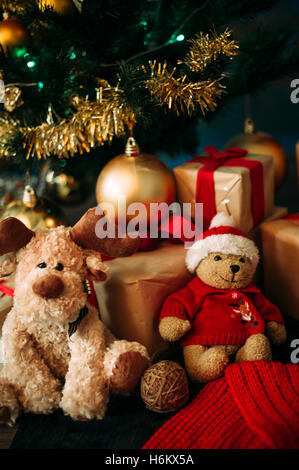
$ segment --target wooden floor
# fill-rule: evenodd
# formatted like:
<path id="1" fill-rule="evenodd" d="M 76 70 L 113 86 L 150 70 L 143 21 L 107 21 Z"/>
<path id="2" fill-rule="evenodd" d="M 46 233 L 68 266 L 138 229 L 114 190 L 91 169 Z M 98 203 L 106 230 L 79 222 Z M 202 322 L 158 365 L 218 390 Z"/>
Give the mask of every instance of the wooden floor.
<path id="1" fill-rule="evenodd" d="M 11 427 L 0 425 L 0 449 L 9 449 L 10 446 L 17 431 L 17 425 L 13 427 Z"/>

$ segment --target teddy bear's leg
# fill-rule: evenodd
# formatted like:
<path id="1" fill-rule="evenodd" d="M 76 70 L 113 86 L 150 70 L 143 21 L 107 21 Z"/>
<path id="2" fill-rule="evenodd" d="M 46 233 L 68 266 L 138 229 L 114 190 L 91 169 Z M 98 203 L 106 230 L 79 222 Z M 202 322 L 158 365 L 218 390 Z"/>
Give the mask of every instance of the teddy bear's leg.
<path id="1" fill-rule="evenodd" d="M 52 373 L 36 349 L 31 336 L 22 326 L 18 320 L 19 319 L 13 308 L 9 313 L 3 326 L 2 344 L 4 361 L 4 367 L 1 372 L 1 376 L 5 382 L 13 386 L 20 405 L 25 412 L 42 413 L 49 413 L 58 408 L 61 395 L 61 383 Z"/>
<path id="2" fill-rule="evenodd" d="M 149 365 L 149 358 L 145 347 L 136 342 L 131 342 L 124 340 L 114 341 L 106 351 L 105 356 L 104 363 L 106 374 L 109 380 L 109 384 L 110 390 L 115 393 L 128 395 L 135 388 L 141 376 Z"/>
<path id="3" fill-rule="evenodd" d="M 236 362 L 241 363 L 239 362 L 248 361 L 261 360 L 270 361 L 272 360 L 272 356 L 270 343 L 268 339 L 265 335 L 261 334 L 257 334 L 249 337 L 246 342 L 244 346 L 240 348 L 236 355 Z"/>
<path id="4" fill-rule="evenodd" d="M 78 326 L 76 332 L 69 338 L 70 358 L 68 371 L 65 378 L 65 383 L 60 406 L 64 412 L 74 420 L 85 421 L 96 419 L 102 419 L 105 415 L 107 404 L 109 400 L 109 388 L 103 365 L 105 346 L 104 329 L 103 324 L 99 319 L 97 310 L 89 304 L 88 309 L 88 313 Z"/>
<path id="5" fill-rule="evenodd" d="M 200 345 L 190 345 L 183 348 L 184 361 L 189 375 L 192 381 L 197 382 L 206 383 L 223 375 L 225 369 L 229 361 L 229 357 L 237 350 L 238 346 L 217 346 L 207 347 Z"/>
<path id="6" fill-rule="evenodd" d="M 13 425 L 18 417 L 20 412 L 20 406 L 16 397 L 15 391 L 13 386 L 7 383 L 3 379 L 0 382 L 0 424 L 4 424 Z"/>

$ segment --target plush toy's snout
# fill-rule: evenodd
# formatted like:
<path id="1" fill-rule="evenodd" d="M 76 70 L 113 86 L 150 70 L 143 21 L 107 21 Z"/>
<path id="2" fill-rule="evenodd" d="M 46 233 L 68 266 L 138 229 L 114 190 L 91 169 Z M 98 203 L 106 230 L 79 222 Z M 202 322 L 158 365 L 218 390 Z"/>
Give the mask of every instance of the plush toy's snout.
<path id="1" fill-rule="evenodd" d="M 34 293 L 39 296 L 47 299 L 51 298 L 55 298 L 59 297 L 62 293 L 65 287 L 63 282 L 60 277 L 52 274 L 47 274 L 40 278 L 34 282 L 32 288 Z"/>
<path id="2" fill-rule="evenodd" d="M 235 273 L 239 272 L 240 268 L 240 266 L 238 265 L 231 265 L 230 268 L 233 274 L 237 274 Z"/>

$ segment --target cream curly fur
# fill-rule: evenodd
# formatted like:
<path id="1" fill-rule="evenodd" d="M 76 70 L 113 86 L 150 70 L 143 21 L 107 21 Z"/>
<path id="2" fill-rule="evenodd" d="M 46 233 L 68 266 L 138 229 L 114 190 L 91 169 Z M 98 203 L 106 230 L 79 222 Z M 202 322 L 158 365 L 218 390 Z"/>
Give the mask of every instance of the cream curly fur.
<path id="1" fill-rule="evenodd" d="M 2 341 L 4 365 L 0 380 L 0 407 L 8 407 L 11 416 L 10 423 L 14 423 L 20 411 L 39 413 L 50 413 L 60 407 L 68 415 L 75 419 L 100 419 L 104 416 L 109 397 L 109 378 L 104 366 L 111 351 L 116 359 L 124 352 L 134 350 L 147 356 L 146 349 L 137 343 L 118 341 L 99 319 L 97 310 L 88 304 L 87 297 L 83 287 L 83 281 L 88 275 L 87 267 L 88 261 L 94 268 L 104 268 L 99 254 L 90 250 L 83 250 L 71 240 L 69 229 L 62 227 L 48 230 L 37 230 L 30 242 L 16 254 L 17 267 L 16 272 L 14 305 L 4 323 Z M 48 274 L 58 276 L 63 283 L 64 291 L 56 298 L 44 298 L 33 292 L 32 285 L 42 276 Z M 86 305 L 89 311 L 70 338 L 68 332 L 69 323 L 76 320 L 80 311 Z M 63 271 L 55 270 L 59 262 L 63 264 Z M 47 266 L 42 269 L 37 265 L 45 262 Z"/>

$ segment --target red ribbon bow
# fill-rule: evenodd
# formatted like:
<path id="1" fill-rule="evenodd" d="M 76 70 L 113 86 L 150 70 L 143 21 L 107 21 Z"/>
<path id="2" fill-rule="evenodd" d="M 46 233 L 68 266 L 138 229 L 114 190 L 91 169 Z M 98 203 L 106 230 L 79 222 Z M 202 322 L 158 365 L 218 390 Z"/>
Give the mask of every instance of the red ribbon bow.
<path id="1" fill-rule="evenodd" d="M 264 217 L 264 208 L 265 204 L 264 193 L 264 185 L 263 166 L 259 160 L 247 160 L 243 158 L 248 154 L 247 150 L 240 148 L 230 148 L 221 153 L 213 146 L 208 146 L 203 149 L 209 155 L 203 156 L 199 156 L 193 159 L 192 162 L 198 162 L 203 164 L 203 167 L 198 171 L 197 178 L 196 194 L 195 198 L 196 202 L 204 204 L 203 213 L 203 226 L 204 230 L 208 229 L 211 220 L 216 214 L 214 179 L 214 173 L 220 166 L 233 167 L 246 167 L 250 172 L 250 176 L 252 192 L 251 193 L 251 208 L 254 225 L 258 224 Z"/>

